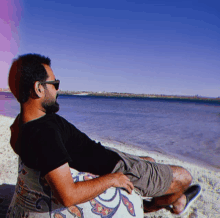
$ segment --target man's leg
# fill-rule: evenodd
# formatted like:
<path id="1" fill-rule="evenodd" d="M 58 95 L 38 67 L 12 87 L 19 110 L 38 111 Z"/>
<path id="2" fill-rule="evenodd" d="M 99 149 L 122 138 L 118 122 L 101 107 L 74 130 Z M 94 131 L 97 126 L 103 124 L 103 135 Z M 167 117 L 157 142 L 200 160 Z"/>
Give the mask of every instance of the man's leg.
<path id="1" fill-rule="evenodd" d="M 144 208 L 145 212 L 151 212 L 156 211 L 160 209 L 165 208 L 170 205 L 174 206 L 173 207 L 173 212 L 177 214 L 178 214 L 184 210 L 186 203 L 186 196 L 183 194 L 192 182 L 192 177 L 190 173 L 185 169 L 181 167 L 177 166 L 171 166 L 171 168 L 173 172 L 173 179 L 169 188 L 164 194 L 163 196 L 158 197 L 154 197 L 152 201 L 148 202 L 144 201 Z"/>
<path id="2" fill-rule="evenodd" d="M 150 179 L 147 183 L 149 187 L 155 187 L 155 181 L 159 185 L 161 185 L 160 182 L 163 181 L 163 176 L 165 176 L 164 184 L 167 184 L 168 178 L 172 175 L 172 179 L 171 184 L 167 191 L 159 197 L 154 197 L 152 202 L 148 202 L 144 201 L 144 208 L 146 212 L 150 212 L 158 210 L 166 207 L 172 204 L 174 213 L 179 213 L 185 208 L 186 200 L 184 193 L 192 182 L 192 177 L 190 173 L 185 169 L 181 167 L 177 166 L 170 166 L 169 173 L 173 173 L 172 174 L 168 174 L 167 168 L 159 164 L 155 166 L 154 165 L 155 159 L 148 157 L 141 157 L 137 158 L 137 156 L 132 155 L 124 153 L 118 151 L 119 155 L 122 157 L 123 161 L 120 161 L 116 166 L 113 172 L 122 172 L 126 174 L 131 180 L 136 188 L 146 193 L 147 191 L 149 197 L 154 195 L 150 195 L 150 190 L 145 188 L 142 184 L 146 184 L 146 180 L 150 178 Z M 146 164 L 146 162 L 140 162 L 140 158 L 152 162 L 152 164 Z M 156 173 L 163 171 L 163 173 L 159 175 L 158 181 L 156 178 Z M 127 169 L 133 168 L 134 164 L 136 166 L 132 171 L 128 173 Z M 157 169 L 154 174 L 153 172 L 154 167 Z M 138 181 L 137 179 L 139 175 L 142 175 Z M 139 171 L 136 175 L 137 166 Z M 165 188 L 163 186 L 157 188 Z"/>

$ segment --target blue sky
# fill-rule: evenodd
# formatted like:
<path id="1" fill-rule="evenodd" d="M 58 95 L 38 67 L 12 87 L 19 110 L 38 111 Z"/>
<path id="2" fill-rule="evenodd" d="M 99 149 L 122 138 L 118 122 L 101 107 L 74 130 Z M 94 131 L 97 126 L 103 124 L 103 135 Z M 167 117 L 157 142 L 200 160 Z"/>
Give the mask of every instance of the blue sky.
<path id="1" fill-rule="evenodd" d="M 218 1 L 209 0 L 175 1 L 122 0 L 100 1 L 95 0 L 91 1 L 60 0 L 46 1 L 41 0 L 35 1 L 10 0 L 12 5 L 19 5 L 20 18 L 18 14 L 19 24 L 16 28 L 18 37 L 16 50 L 12 53 L 15 57 L 20 54 L 29 53 L 39 53 L 50 57 L 52 61 L 52 68 L 57 78 L 61 80 L 61 90 L 68 90 L 121 92 L 157 94 L 198 95 L 212 97 L 220 97 L 220 9 Z M 7 86 L 7 79 L 5 75 L 0 85 Z M 11 20 L 16 19 L 11 16 Z M 11 58 L 8 64 L 10 66 Z"/>

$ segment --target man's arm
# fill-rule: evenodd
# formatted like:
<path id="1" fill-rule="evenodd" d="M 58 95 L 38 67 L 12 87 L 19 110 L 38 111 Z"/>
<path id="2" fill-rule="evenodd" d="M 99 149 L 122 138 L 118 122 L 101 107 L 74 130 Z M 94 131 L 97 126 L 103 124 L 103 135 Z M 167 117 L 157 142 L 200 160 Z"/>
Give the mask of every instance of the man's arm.
<path id="1" fill-rule="evenodd" d="M 102 193 L 106 190 L 111 187 L 118 187 L 125 188 L 130 194 L 134 188 L 133 184 L 130 181 L 127 176 L 121 173 L 108 174 L 91 180 L 78 182 L 74 183 L 70 171 L 69 164 L 65 162 L 65 164 L 49 172 L 45 177 L 52 189 L 56 198 L 66 207 L 86 202 L 96 197 Z"/>

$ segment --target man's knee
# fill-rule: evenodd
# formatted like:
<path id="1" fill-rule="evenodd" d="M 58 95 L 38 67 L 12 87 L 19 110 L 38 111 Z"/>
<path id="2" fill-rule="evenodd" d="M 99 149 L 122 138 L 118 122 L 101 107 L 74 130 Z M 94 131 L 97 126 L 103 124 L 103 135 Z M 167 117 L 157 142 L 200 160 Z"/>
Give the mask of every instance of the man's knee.
<path id="1" fill-rule="evenodd" d="M 180 182 L 185 186 L 187 187 L 191 184 L 192 180 L 193 179 L 191 174 L 184 168 L 179 166 L 171 166 L 171 168 L 173 172 L 173 179 Z"/>
<path id="2" fill-rule="evenodd" d="M 156 162 L 155 159 L 154 159 L 150 157 L 140 157 L 141 159 L 146 160 L 152 162 Z"/>
<path id="3" fill-rule="evenodd" d="M 188 188 L 192 181 L 192 177 L 190 173 L 185 169 L 183 167 L 175 166 L 170 166 L 173 172 L 173 179 L 169 188 L 165 194 L 171 194 L 178 193 L 176 192 L 182 193 Z"/>

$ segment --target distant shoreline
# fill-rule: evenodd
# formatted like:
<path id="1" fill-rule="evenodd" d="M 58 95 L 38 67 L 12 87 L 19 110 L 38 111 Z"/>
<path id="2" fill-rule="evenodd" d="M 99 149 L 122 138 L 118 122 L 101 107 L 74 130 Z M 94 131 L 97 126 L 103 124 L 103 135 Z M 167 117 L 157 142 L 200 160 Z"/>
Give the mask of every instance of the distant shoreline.
<path id="1" fill-rule="evenodd" d="M 107 92 L 101 92 L 81 91 L 63 91 L 59 90 L 58 93 L 60 95 L 64 95 L 89 96 L 108 97 L 112 97 L 131 98 L 138 98 L 149 99 L 147 98 L 156 99 L 162 99 L 177 100 L 203 101 L 220 103 L 220 96 L 215 98 L 216 97 L 205 97 L 197 95 L 193 96 L 175 95 L 155 94 L 141 94 L 127 93 Z M 0 93 L 3 92 L 12 93 L 8 90 L 5 90 L 1 91 L 0 89 Z"/>
<path id="2" fill-rule="evenodd" d="M 174 95 L 155 94 L 140 94 L 126 93 L 108 92 L 99 92 L 75 91 L 58 91 L 58 94 L 63 95 L 69 95 L 86 96 L 90 96 L 109 97 L 113 97 L 132 98 L 145 98 L 164 99 L 168 99 L 173 100 L 171 99 L 178 100 L 184 100 L 203 101 L 208 101 L 220 103 L 220 97 L 215 98 L 198 96 L 192 96 Z"/>

